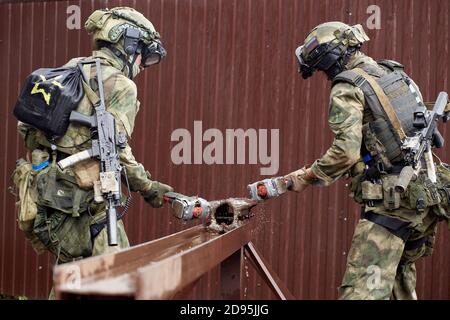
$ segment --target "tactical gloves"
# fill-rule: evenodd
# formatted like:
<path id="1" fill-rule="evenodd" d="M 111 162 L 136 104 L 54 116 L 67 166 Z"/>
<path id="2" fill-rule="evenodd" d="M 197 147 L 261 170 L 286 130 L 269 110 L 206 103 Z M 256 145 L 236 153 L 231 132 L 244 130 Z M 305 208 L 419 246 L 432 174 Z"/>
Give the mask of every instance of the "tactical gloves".
<path id="1" fill-rule="evenodd" d="M 291 190 L 297 192 L 301 192 L 306 189 L 309 185 L 313 183 L 316 178 L 315 174 L 312 172 L 311 168 L 308 168 L 304 167 L 300 169 L 289 174 L 284 177 L 292 181 L 292 185 L 290 189 Z"/>
<path id="2" fill-rule="evenodd" d="M 163 196 L 165 193 L 173 191 L 173 189 L 171 186 L 155 181 L 154 180 L 151 184 L 150 188 L 146 190 L 141 192 L 142 196 L 143 196 L 145 201 L 150 204 L 153 208 L 159 208 L 163 206 Z"/>

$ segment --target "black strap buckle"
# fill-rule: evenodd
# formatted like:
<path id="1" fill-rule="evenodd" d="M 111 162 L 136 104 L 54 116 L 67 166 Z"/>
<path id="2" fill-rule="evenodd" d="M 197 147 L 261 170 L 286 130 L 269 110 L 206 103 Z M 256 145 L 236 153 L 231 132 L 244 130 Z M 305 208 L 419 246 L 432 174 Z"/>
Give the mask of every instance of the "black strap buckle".
<path id="1" fill-rule="evenodd" d="M 361 218 L 372 222 L 381 226 L 385 228 L 390 232 L 401 239 L 406 242 L 410 236 L 413 230 L 410 227 L 410 222 L 403 221 L 399 219 L 392 217 L 386 216 L 369 211 L 367 213 L 362 206 L 361 214 Z"/>

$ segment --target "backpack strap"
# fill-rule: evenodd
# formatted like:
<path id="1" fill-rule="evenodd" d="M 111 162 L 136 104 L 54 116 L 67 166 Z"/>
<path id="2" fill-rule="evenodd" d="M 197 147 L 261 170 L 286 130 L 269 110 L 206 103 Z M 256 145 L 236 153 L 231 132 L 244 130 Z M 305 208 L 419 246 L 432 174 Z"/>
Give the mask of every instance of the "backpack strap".
<path id="1" fill-rule="evenodd" d="M 99 97 L 88 83 L 88 79 L 85 74 L 83 69 L 84 65 L 89 65 L 90 69 L 95 62 L 97 68 L 101 67 L 100 60 L 98 59 L 84 59 L 86 60 L 82 60 L 79 64 L 79 67 L 82 71 L 83 76 L 82 79 L 82 85 L 86 95 L 89 100 L 92 104 L 94 106 L 98 105 L 100 103 L 100 99 Z M 97 79 L 98 86 L 103 86 L 103 84 L 102 79 L 99 79 L 98 74 L 98 72 L 96 77 Z"/>

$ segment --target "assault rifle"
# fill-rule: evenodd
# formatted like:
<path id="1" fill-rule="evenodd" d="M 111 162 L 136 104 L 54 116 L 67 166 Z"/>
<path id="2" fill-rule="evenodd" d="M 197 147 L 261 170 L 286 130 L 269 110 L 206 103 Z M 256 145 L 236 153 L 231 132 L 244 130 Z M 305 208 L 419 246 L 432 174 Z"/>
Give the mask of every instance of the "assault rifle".
<path id="1" fill-rule="evenodd" d="M 440 149 L 444 144 L 444 140 L 437 129 L 437 121 L 442 118 L 445 123 L 448 119 L 448 115 L 444 111 L 448 101 L 448 94 L 445 92 L 440 92 L 437 98 L 435 105 L 431 111 L 426 110 L 425 107 L 421 110 L 417 110 L 414 114 L 414 126 L 421 129 L 416 135 L 406 138 L 402 144 L 402 148 L 405 152 L 405 158 L 406 166 L 402 169 L 395 187 L 395 191 L 400 192 L 404 192 L 413 178 L 417 177 L 422 167 L 422 158 L 424 158 L 426 164 L 427 174 L 432 183 L 436 183 L 436 173 L 431 150 L 432 145 Z"/>
<path id="2" fill-rule="evenodd" d="M 88 86 L 84 86 L 87 95 L 89 99 L 94 105 L 95 113 L 91 116 L 87 116 L 73 110 L 70 116 L 70 122 L 80 124 L 90 128 L 92 136 L 92 145 L 91 149 L 85 150 L 58 161 L 58 165 L 62 170 L 84 160 L 95 157 L 100 160 L 100 181 L 94 184 L 94 192 L 96 195 L 96 201 L 99 202 L 106 200 L 107 214 L 106 218 L 108 238 L 108 243 L 111 247 L 117 245 L 117 218 L 116 207 L 121 206 L 121 175 L 123 168 L 120 163 L 118 149 L 126 147 L 127 139 L 125 134 L 116 132 L 115 119 L 111 113 L 106 111 L 103 88 L 101 67 L 99 59 L 95 60 L 99 93 L 99 98 Z M 84 61 L 79 64 L 86 64 L 93 63 L 93 61 Z"/>

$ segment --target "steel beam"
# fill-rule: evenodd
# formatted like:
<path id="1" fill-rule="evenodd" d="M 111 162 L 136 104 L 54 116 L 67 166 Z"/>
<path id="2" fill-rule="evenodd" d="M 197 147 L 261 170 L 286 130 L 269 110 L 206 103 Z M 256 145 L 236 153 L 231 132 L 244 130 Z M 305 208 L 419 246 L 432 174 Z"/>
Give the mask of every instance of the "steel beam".
<path id="1" fill-rule="evenodd" d="M 212 221 L 208 228 L 202 225 L 196 226 L 172 235 L 116 252 L 56 266 L 54 270 L 54 284 L 57 299 L 86 298 L 92 299 L 113 298 L 142 299 L 168 299 L 185 295 L 187 290 L 204 274 L 220 264 L 221 273 L 220 296 L 224 299 L 242 299 L 242 268 L 244 251 L 260 274 L 280 299 L 289 299 L 294 298 L 264 260 L 250 241 L 256 221 L 253 219 L 247 220 L 255 203 L 244 199 L 228 199 L 214 202 Z"/>
<path id="2" fill-rule="evenodd" d="M 251 240 L 251 234 L 250 230 L 252 223 L 248 223 L 220 236 L 211 239 L 190 249 L 139 269 L 136 274 L 136 286 L 135 299 L 168 299 L 172 297 L 185 286 L 192 282 L 230 256 Z"/>
<path id="3" fill-rule="evenodd" d="M 221 299 L 228 300 L 238 300 L 242 298 L 242 275 L 243 253 L 243 249 L 241 248 L 221 263 L 220 270 L 220 293 Z"/>
<path id="4" fill-rule="evenodd" d="M 233 229 L 223 234 L 213 232 L 202 225 L 197 226 L 163 238 L 146 243 L 115 253 L 107 254 L 57 266 L 54 270 L 54 282 L 57 299 L 81 297 L 95 298 L 112 297 L 142 299 L 164 299 L 172 297 L 178 292 L 215 266 L 217 266 L 251 240 L 251 232 L 254 222 L 240 222 L 233 220 Z M 250 208 L 254 206 L 254 202 L 241 199 L 229 199 L 215 202 L 215 208 L 221 208 L 221 212 L 239 215 L 248 213 Z M 224 231 L 223 224 L 216 223 L 216 229 Z"/>

